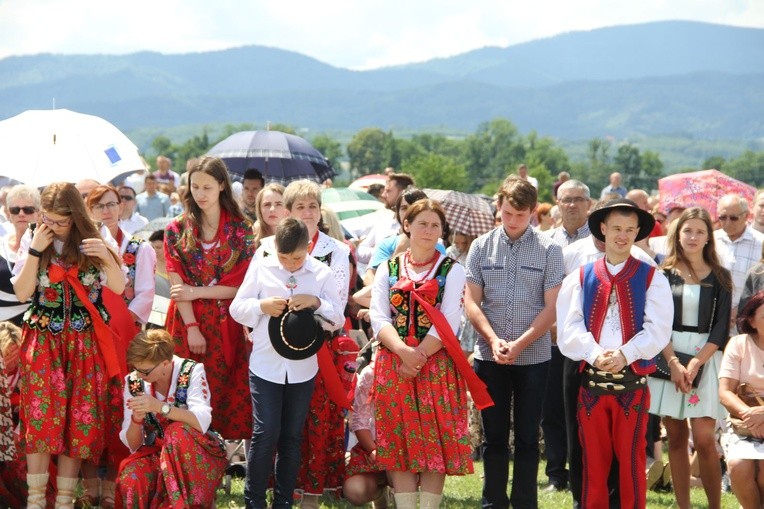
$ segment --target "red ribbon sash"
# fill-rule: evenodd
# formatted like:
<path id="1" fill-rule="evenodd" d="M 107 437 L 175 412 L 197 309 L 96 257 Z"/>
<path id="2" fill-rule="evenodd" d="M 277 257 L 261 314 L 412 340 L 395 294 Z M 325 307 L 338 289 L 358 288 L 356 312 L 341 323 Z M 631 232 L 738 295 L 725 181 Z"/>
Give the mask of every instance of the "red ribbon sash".
<path id="1" fill-rule="evenodd" d="M 69 284 L 90 315 L 99 349 L 104 359 L 109 378 L 116 376 L 122 377 L 126 374 L 119 361 L 114 342 L 119 342 L 119 338 L 114 332 L 103 320 L 100 314 L 88 297 L 88 293 L 78 278 L 78 269 L 75 265 L 67 270 L 56 264 L 50 264 L 48 271 L 51 282 L 58 283 L 66 280 Z"/>
<path id="2" fill-rule="evenodd" d="M 436 279 L 431 279 L 421 285 L 417 288 L 412 280 L 400 279 L 392 288 L 410 292 L 412 296 L 420 305 L 440 336 L 441 342 L 454 363 L 457 370 L 464 379 L 473 399 L 475 406 L 481 410 L 494 405 L 485 384 L 476 374 L 465 357 L 458 340 L 446 318 L 440 310 L 434 307 L 431 303 L 435 301 L 438 290 L 438 283 Z"/>
<path id="3" fill-rule="evenodd" d="M 317 358 L 319 369 L 319 375 L 323 378 L 325 387 L 329 398 L 338 406 L 345 409 L 350 409 L 351 405 L 348 399 L 348 395 L 345 391 L 338 373 L 330 351 L 325 341 L 317 353 Z"/>

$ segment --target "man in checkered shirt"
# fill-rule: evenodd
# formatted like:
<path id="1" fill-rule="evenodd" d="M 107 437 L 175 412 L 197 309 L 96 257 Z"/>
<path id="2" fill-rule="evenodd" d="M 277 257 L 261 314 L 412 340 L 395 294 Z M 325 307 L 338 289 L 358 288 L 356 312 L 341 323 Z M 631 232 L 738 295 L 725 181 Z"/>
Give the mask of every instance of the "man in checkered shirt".
<path id="1" fill-rule="evenodd" d="M 729 253 L 725 260 L 727 267 L 731 272 L 733 283 L 732 310 L 732 322 L 734 323 L 740 297 L 744 287 L 746 274 L 749 268 L 758 262 L 761 258 L 764 235 L 752 228 L 747 222 L 749 211 L 748 201 L 744 197 L 737 195 L 728 195 L 721 198 L 717 205 L 717 217 L 723 228 L 714 232 L 716 243 L 721 247 L 725 247 Z M 734 335 L 734 328 L 730 333 Z"/>
<path id="2" fill-rule="evenodd" d="M 551 350 L 550 328 L 555 320 L 555 302 L 564 276 L 562 248 L 548 236 L 529 226 L 537 204 L 537 191 L 530 183 L 511 174 L 501 186 L 497 197 L 502 225 L 473 241 L 467 259 L 467 290 L 464 296 L 467 315 L 479 334 L 475 349 L 475 371 L 486 384 L 495 405 L 482 411 L 485 439 L 483 450 L 485 474 L 482 498 L 482 508 L 507 509 L 511 500 L 512 508 L 534 508 L 538 506 L 536 481 L 539 461 L 538 433 Z M 509 499 L 506 494 L 508 481 L 510 408 L 512 408 L 515 443 L 512 492 Z"/>

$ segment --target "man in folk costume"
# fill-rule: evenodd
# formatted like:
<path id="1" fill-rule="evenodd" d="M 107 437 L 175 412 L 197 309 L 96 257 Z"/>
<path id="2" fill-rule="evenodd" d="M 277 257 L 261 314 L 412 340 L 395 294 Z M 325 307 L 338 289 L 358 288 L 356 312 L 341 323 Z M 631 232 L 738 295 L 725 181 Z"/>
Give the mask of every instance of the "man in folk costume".
<path id="1" fill-rule="evenodd" d="M 582 267 L 565 278 L 557 301 L 558 345 L 563 355 L 575 361 L 581 361 L 582 385 L 579 393 L 577 415 L 584 467 L 582 506 L 588 509 L 609 508 L 607 480 L 614 454 L 619 462 L 621 508 L 644 508 L 646 503 L 646 457 L 645 428 L 650 402 L 646 376 L 655 370 L 653 358 L 667 345 L 672 332 L 673 304 L 670 288 L 664 276 L 649 265 L 630 256 L 630 249 L 634 242 L 648 236 L 654 225 L 654 218 L 628 199 L 616 199 L 590 215 L 589 224 L 592 235 L 605 243 L 605 257 Z"/>

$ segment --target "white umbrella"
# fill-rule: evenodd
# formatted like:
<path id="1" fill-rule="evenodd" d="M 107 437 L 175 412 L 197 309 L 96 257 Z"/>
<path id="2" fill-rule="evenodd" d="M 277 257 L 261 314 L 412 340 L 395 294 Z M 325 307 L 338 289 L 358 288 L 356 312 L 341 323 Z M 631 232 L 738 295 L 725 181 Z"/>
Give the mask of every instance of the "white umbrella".
<path id="1" fill-rule="evenodd" d="M 123 174 L 145 169 L 137 148 L 119 129 L 100 117 L 73 112 L 65 109 L 50 110 L 30 110 L 0 122 L 0 175 L 11 178 L 35 187 L 42 187 L 53 182 L 66 181 L 75 183 L 84 179 L 93 179 L 104 184 Z"/>

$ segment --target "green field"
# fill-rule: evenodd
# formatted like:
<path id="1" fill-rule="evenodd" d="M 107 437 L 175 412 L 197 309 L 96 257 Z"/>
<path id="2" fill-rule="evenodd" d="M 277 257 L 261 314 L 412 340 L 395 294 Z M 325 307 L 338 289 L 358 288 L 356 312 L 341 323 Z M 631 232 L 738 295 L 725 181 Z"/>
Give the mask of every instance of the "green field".
<path id="1" fill-rule="evenodd" d="M 447 480 L 441 507 L 445 509 L 474 509 L 480 507 L 480 503 L 482 463 L 476 461 L 474 474 L 462 477 L 451 477 Z M 541 491 L 547 485 L 542 461 L 538 483 L 539 489 L 539 508 L 544 509 L 562 509 L 571 507 L 572 501 L 569 492 L 553 492 L 549 493 Z M 217 508 L 234 508 L 243 507 L 243 480 L 233 479 L 231 495 L 226 495 L 221 489 L 217 501 Z M 647 502 L 647 508 L 666 508 L 675 507 L 675 502 L 672 493 L 648 491 Z M 691 493 L 692 507 L 697 509 L 706 508 L 707 504 L 703 490 L 699 488 L 693 488 Z M 722 498 L 722 509 L 737 509 L 739 505 L 733 493 L 723 493 Z M 342 501 L 323 500 L 321 507 L 325 509 L 346 509 L 354 507 Z"/>

